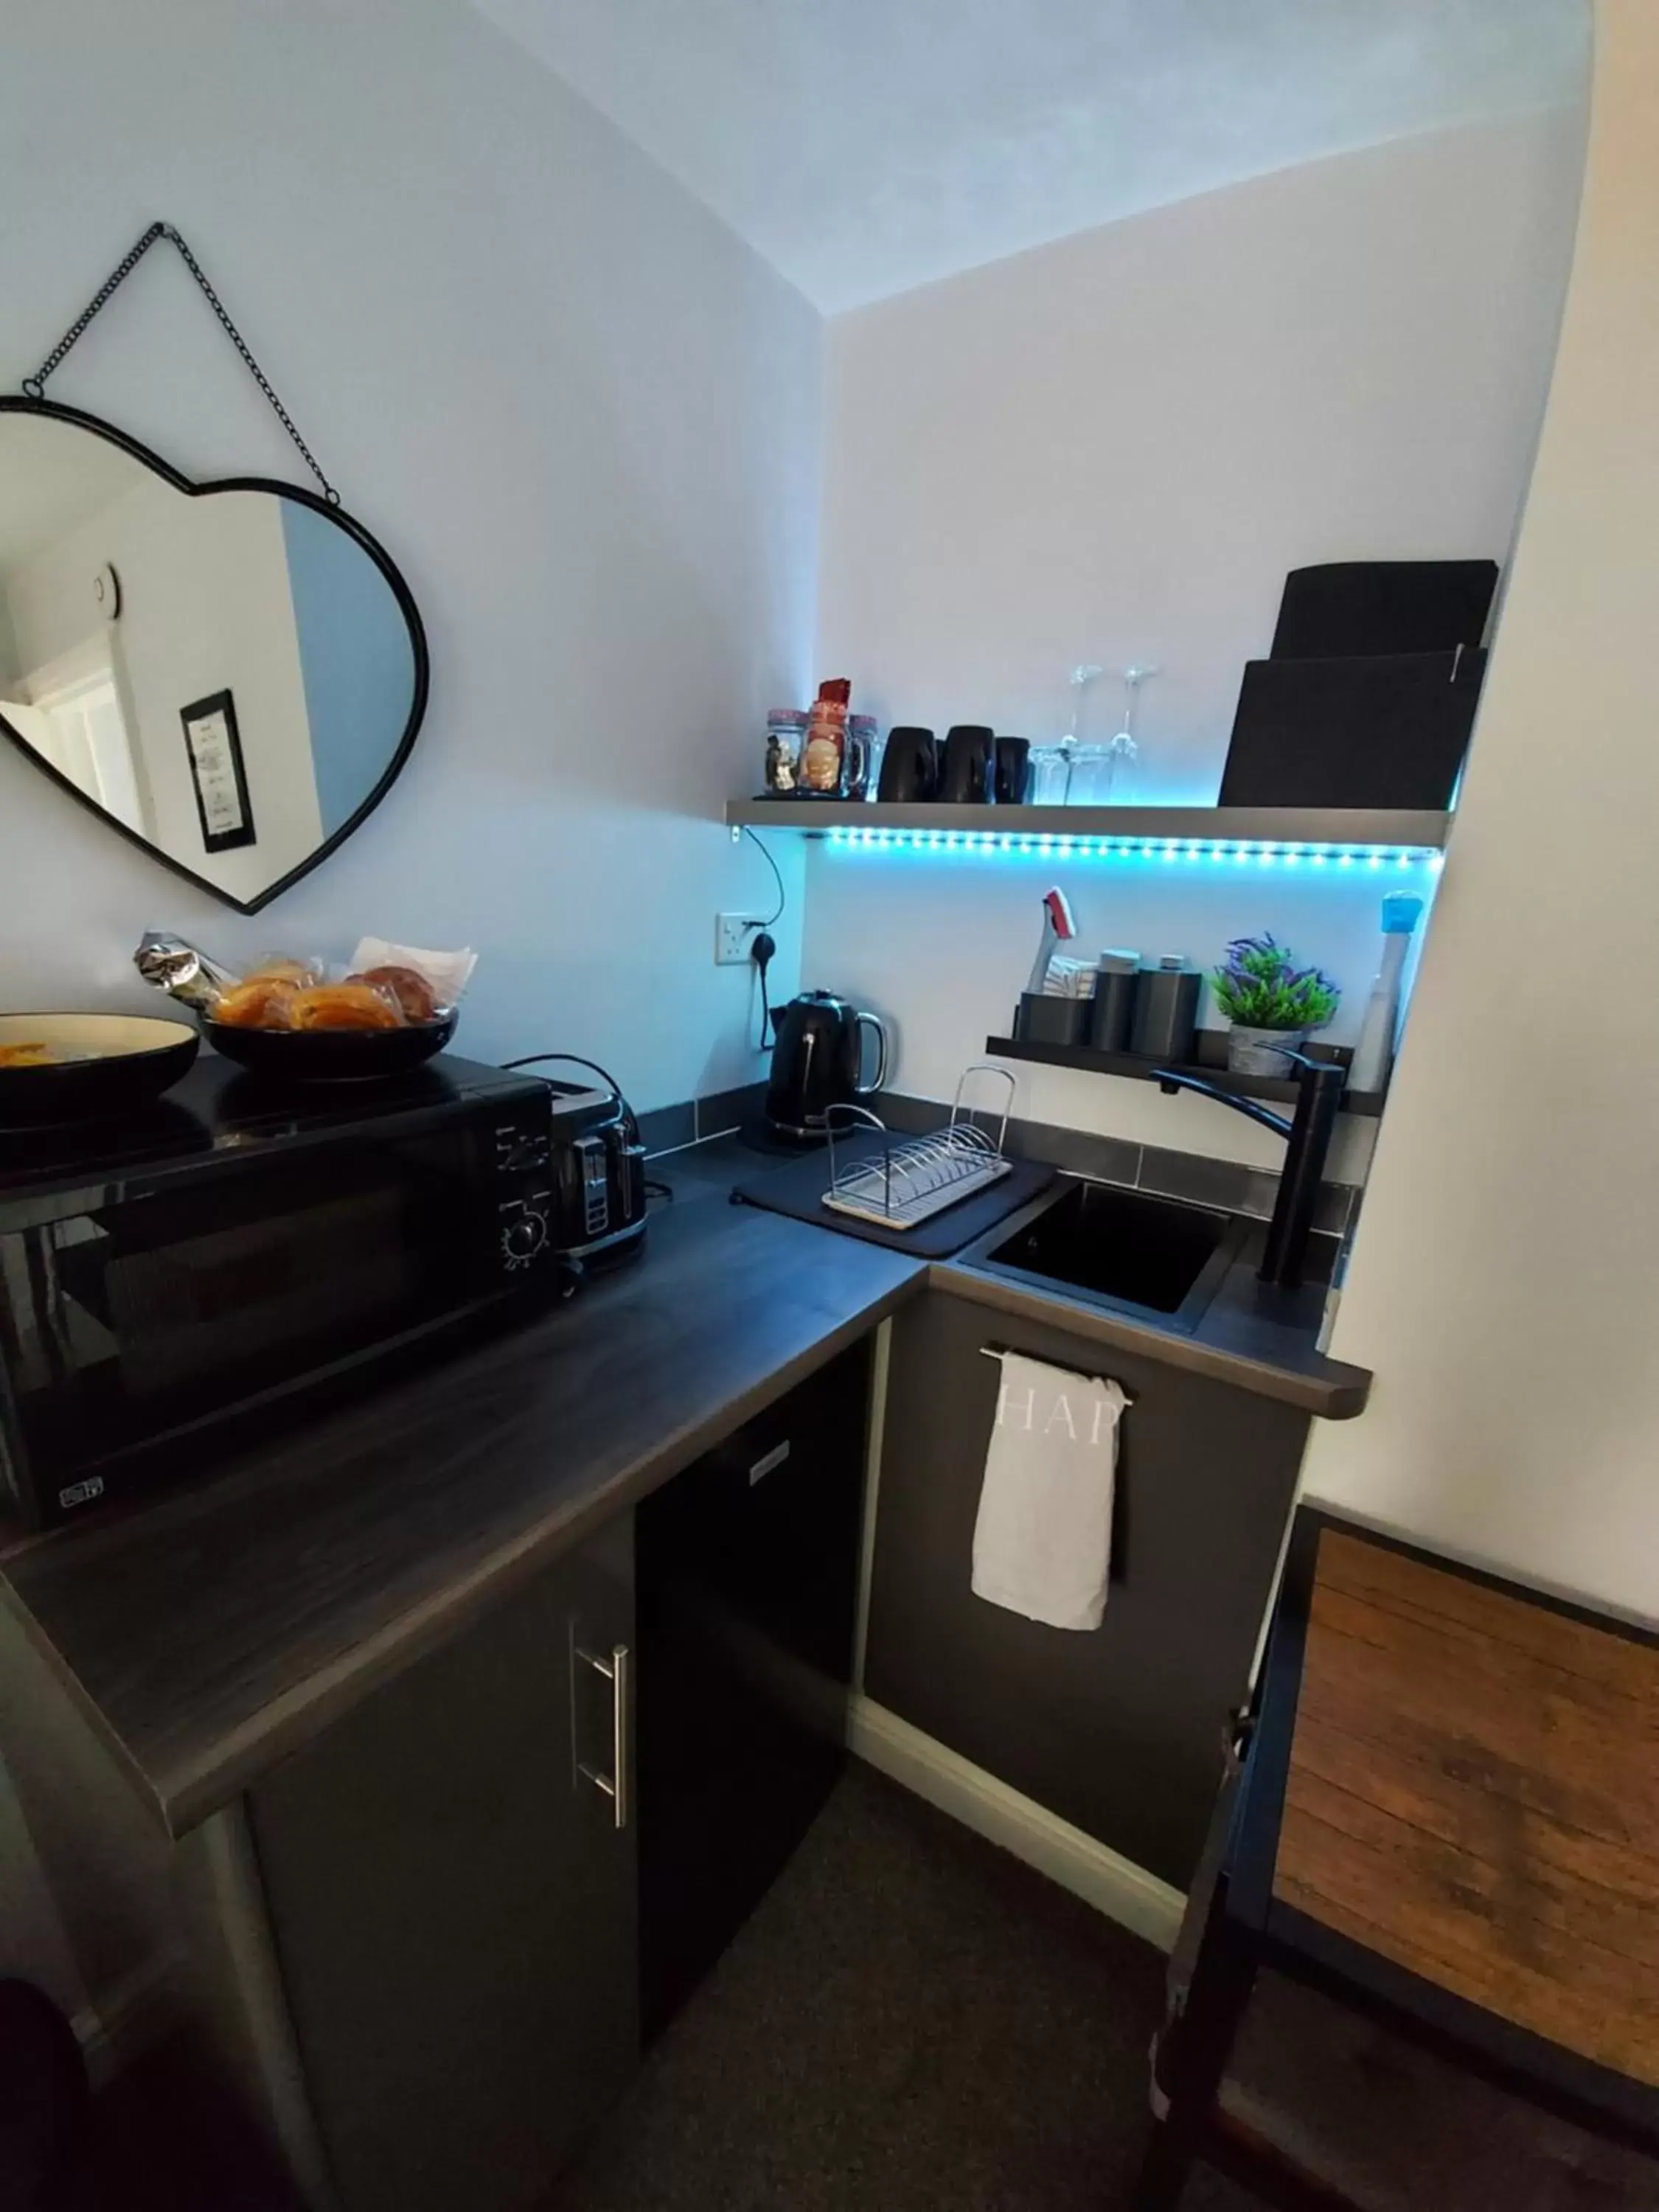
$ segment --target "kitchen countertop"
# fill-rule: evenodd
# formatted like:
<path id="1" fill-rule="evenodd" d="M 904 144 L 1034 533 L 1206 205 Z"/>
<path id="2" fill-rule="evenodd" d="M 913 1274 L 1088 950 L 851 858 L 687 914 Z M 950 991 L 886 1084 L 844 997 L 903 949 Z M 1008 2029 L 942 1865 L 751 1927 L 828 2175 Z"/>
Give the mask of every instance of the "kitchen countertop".
<path id="1" fill-rule="evenodd" d="M 1372 1378 L 1369 1370 L 1328 1358 L 1315 1349 L 1327 1293 L 1323 1284 L 1313 1283 L 1291 1292 L 1261 1284 L 1256 1273 L 1266 1243 L 1266 1225 L 1254 1226 L 1194 1327 L 1186 1330 L 1057 1288 L 1050 1290 L 979 1270 L 974 1260 L 1010 1233 L 1006 1224 L 954 1260 L 932 1264 L 929 1283 L 989 1309 L 1047 1322 L 1109 1350 L 1116 1348 L 1157 1358 L 1164 1364 L 1250 1390 L 1322 1419 L 1350 1419 L 1364 1411 Z"/>
<path id="2" fill-rule="evenodd" d="M 727 1203 L 715 1186 L 676 1176 L 678 1202 L 654 1212 L 643 1262 L 599 1280 L 570 1304 L 236 1459 L 215 1478 L 94 1523 L 21 1540 L 0 1563 L 4 1597 L 169 1832 L 181 1835 L 233 1796 L 254 1776 L 600 1523 L 650 1492 L 864 1334 L 926 1280 L 925 1263 Z"/>
<path id="3" fill-rule="evenodd" d="M 1364 1411 L 1372 1377 L 1367 1370 L 1327 1358 L 1316 1349 L 1326 1300 L 1326 1283 L 1318 1279 L 1292 1291 L 1261 1284 L 1256 1274 L 1266 1242 L 1266 1224 L 1254 1224 L 1209 1303 L 1190 1330 L 1158 1316 L 1127 1310 L 1059 1286 L 1050 1289 L 982 1270 L 975 1263 L 1008 1237 L 1026 1210 L 1023 1208 L 952 1257 L 927 1263 L 930 1285 L 996 1310 L 1058 1326 L 1103 1348 L 1127 1350 L 1285 1402 L 1320 1419 L 1349 1419 Z M 723 1188 L 757 1180 L 774 1161 L 727 1136 L 668 1157 L 665 1164 Z M 1315 1236 L 1312 1249 L 1328 1273 L 1339 1244 L 1334 1237 Z"/>
<path id="4" fill-rule="evenodd" d="M 1261 1293 L 1246 1249 L 1190 1334 L 977 1272 L 963 1260 L 931 1263 L 725 1200 L 738 1164 L 752 1175 L 757 1155 L 721 1142 L 653 1164 L 675 1187 L 676 1203 L 654 1212 L 644 1262 L 595 1281 L 571 1303 L 237 1457 L 214 1478 L 102 1521 L 18 1541 L 0 1557 L 0 1593 L 169 1832 L 182 1835 L 367 1693 L 615 1514 L 647 1494 L 929 1285 L 997 1310 L 1054 1322 L 1092 1342 L 1138 1352 L 1332 1418 L 1359 1412 L 1370 1377 L 1312 1350 L 1322 1293 Z"/>

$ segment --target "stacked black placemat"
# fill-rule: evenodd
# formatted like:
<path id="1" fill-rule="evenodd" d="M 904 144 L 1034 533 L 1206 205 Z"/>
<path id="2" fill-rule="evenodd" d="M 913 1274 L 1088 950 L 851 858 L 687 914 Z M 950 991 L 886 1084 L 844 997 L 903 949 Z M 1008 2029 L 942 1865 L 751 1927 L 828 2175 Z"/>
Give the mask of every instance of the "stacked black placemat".
<path id="1" fill-rule="evenodd" d="M 1480 643 L 1498 575 L 1491 562 L 1340 562 L 1294 571 L 1286 580 L 1271 658 L 1247 664 L 1219 797 L 1221 806 L 1446 810 L 1452 802 L 1473 723 L 1486 659 Z"/>

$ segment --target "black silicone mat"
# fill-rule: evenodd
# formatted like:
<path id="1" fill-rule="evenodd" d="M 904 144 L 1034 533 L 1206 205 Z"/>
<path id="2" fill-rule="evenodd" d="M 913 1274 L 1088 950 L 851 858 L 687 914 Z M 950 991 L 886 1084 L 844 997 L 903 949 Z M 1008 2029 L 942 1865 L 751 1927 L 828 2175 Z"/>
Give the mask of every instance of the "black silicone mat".
<path id="1" fill-rule="evenodd" d="M 746 1203 L 921 1258 L 950 1258 L 1048 1187 L 1056 1170 L 1043 1164 L 1015 1161 L 1010 1173 L 987 1188 L 908 1231 L 893 1231 L 831 1209 L 822 1203 L 830 1176 L 829 1153 L 822 1149 L 780 1168 L 762 1169 L 737 1183 L 733 1196 Z M 837 1148 L 838 1161 L 878 1150 L 879 1140 L 872 1138 Z"/>

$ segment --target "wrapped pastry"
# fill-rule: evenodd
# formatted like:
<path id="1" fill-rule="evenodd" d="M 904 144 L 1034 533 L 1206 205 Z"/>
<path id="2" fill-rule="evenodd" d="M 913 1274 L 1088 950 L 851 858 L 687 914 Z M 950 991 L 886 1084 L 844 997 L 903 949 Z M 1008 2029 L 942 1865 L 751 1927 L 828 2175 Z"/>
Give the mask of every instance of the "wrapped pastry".
<path id="1" fill-rule="evenodd" d="M 295 1026 L 291 1009 L 299 992 L 295 982 L 283 976 L 264 975 L 252 976 L 223 990 L 212 1010 L 213 1018 L 233 1026 L 266 1029 L 288 1029 Z"/>
<path id="2" fill-rule="evenodd" d="M 435 994 L 428 980 L 416 969 L 404 965 L 388 964 L 371 968 L 362 974 L 346 978 L 349 983 L 362 983 L 390 992 L 397 1000 L 406 1022 L 424 1023 L 434 1019 L 438 1011 Z"/>
<path id="3" fill-rule="evenodd" d="M 307 988 L 324 983 L 327 979 L 326 965 L 320 961 L 307 961 L 278 955 L 266 956 L 244 972 L 243 982 L 284 982 L 297 989 Z"/>
<path id="4" fill-rule="evenodd" d="M 458 1006 L 477 964 L 477 957 L 468 947 L 454 951 L 441 951 L 398 944 L 373 937 L 361 939 L 349 963 L 354 975 L 369 974 L 391 965 L 414 971 L 429 985 L 437 1010 L 449 1010 Z"/>
<path id="5" fill-rule="evenodd" d="M 404 1014 L 392 992 L 364 981 L 349 981 L 337 984 L 325 984 L 295 993 L 289 1004 L 289 1026 L 296 1030 L 377 1030 L 404 1027 Z"/>

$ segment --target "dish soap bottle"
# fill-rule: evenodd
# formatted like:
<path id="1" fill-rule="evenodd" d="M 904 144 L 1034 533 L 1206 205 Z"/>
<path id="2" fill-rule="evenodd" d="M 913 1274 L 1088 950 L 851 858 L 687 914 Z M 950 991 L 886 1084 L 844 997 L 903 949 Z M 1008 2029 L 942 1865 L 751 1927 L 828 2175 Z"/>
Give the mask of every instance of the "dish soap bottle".
<path id="1" fill-rule="evenodd" d="M 1381 964 L 1370 993 L 1348 1075 L 1349 1086 L 1355 1091 L 1375 1092 L 1383 1089 L 1392 1062 L 1399 1018 L 1403 971 L 1412 936 L 1423 909 L 1424 900 L 1411 894 L 1393 894 L 1384 899 L 1382 914 L 1383 947 Z"/>

